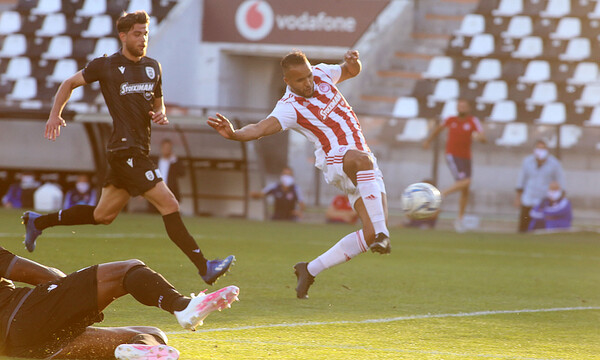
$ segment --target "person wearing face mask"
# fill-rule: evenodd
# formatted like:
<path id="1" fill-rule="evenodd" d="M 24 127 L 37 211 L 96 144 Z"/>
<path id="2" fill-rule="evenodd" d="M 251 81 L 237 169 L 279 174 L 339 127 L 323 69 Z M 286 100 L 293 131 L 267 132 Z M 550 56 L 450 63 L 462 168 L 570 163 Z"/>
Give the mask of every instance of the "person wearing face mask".
<path id="1" fill-rule="evenodd" d="M 534 151 L 524 159 L 518 177 L 516 191 L 515 206 L 520 209 L 518 232 L 522 233 L 527 231 L 531 222 L 530 211 L 535 207 L 541 204 L 548 191 L 550 184 L 555 181 L 561 189 L 565 189 L 565 183 L 564 172 L 558 159 L 549 153 L 547 145 L 544 140 L 538 140 L 535 145 Z"/>
<path id="2" fill-rule="evenodd" d="M 299 187 L 295 184 L 295 180 L 293 176 L 293 170 L 286 166 L 282 171 L 278 182 L 266 186 L 262 191 L 258 193 L 254 192 L 250 195 L 255 198 L 261 198 L 267 196 L 274 196 L 274 211 L 272 216 L 272 220 L 281 220 L 296 221 L 303 216 L 302 215 L 305 208 L 305 204 L 301 193 Z"/>
<path id="3" fill-rule="evenodd" d="M 529 225 L 529 231 L 541 229 L 550 230 L 561 230 L 570 229 L 572 220 L 572 207 L 570 202 L 566 197 L 565 192 L 557 181 L 553 181 L 549 186 L 546 196 L 539 205 L 533 208 L 530 212 L 531 221 Z"/>
<path id="4" fill-rule="evenodd" d="M 34 174 L 29 172 L 25 172 L 20 175 L 20 181 L 12 184 L 9 187 L 6 194 L 2 198 L 2 205 L 7 208 L 33 208 L 33 194 L 40 184 L 35 178 Z"/>
<path id="5" fill-rule="evenodd" d="M 85 174 L 79 174 L 77 180 L 75 184 L 75 188 L 68 191 L 65 197 L 63 208 L 66 209 L 76 205 L 88 205 L 92 206 L 96 205 L 96 200 L 97 198 L 96 191 L 91 185 L 89 176 Z"/>

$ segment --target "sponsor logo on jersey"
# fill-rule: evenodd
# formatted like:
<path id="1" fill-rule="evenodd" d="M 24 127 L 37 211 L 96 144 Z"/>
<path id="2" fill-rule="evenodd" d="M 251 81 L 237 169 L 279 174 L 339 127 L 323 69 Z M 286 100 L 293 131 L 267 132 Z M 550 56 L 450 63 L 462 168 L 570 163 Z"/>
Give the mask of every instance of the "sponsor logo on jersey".
<path id="1" fill-rule="evenodd" d="M 331 91 L 331 86 L 329 84 L 325 83 L 322 83 L 318 85 L 319 92 L 323 93 L 327 93 Z"/>
<path id="2" fill-rule="evenodd" d="M 155 177 L 154 172 L 151 170 L 149 170 L 145 172 L 145 174 L 146 178 L 150 181 L 153 181 Z"/>
<path id="3" fill-rule="evenodd" d="M 463 128 L 465 131 L 469 131 L 471 128 L 470 124 L 469 123 L 465 123 L 463 126 Z"/>
<path id="4" fill-rule="evenodd" d="M 155 83 L 151 82 L 139 83 L 135 83 L 131 84 L 127 82 L 125 82 L 120 85 L 120 95 L 124 95 L 138 93 L 142 94 L 146 100 L 151 100 Z"/>
<path id="5" fill-rule="evenodd" d="M 127 160 L 127 164 L 131 167 L 133 168 L 133 158 L 128 158 Z"/>
<path id="6" fill-rule="evenodd" d="M 122 75 L 123 73 L 124 75 L 125 68 L 124 66 L 119 66 L 118 68 Z"/>
<path id="7" fill-rule="evenodd" d="M 324 108 L 319 111 L 319 115 L 324 119 L 328 117 L 331 112 L 341 103 L 343 104 L 344 101 L 342 96 L 340 92 L 337 92 L 333 98 L 329 101 L 325 108 Z"/>
<path id="8" fill-rule="evenodd" d="M 255 0 L 257 1 L 243 1 L 236 11 L 235 21 L 238 32 L 246 39 L 254 41 L 260 40 L 266 37 L 272 30 L 274 23 L 274 14 L 270 5 L 265 1 Z"/>
<path id="9" fill-rule="evenodd" d="M 153 67 L 147 66 L 146 65 L 145 70 L 147 75 L 151 80 L 155 78 L 155 71 Z"/>

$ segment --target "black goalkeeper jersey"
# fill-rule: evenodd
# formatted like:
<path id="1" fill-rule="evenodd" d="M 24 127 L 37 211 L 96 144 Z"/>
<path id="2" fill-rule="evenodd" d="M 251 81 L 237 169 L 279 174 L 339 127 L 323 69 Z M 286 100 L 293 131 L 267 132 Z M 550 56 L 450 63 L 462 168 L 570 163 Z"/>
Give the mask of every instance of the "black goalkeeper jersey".
<path id="1" fill-rule="evenodd" d="M 159 62 L 149 57 L 143 57 L 139 62 L 134 62 L 128 59 L 120 51 L 115 54 L 94 59 L 87 65 L 83 71 L 84 80 L 88 83 L 99 81 L 102 93 L 113 121 L 113 131 L 107 148 L 108 152 L 132 148 L 140 148 L 146 153 L 150 151 L 151 117 L 148 113 L 154 109 L 154 98 L 162 98 L 162 70 Z"/>

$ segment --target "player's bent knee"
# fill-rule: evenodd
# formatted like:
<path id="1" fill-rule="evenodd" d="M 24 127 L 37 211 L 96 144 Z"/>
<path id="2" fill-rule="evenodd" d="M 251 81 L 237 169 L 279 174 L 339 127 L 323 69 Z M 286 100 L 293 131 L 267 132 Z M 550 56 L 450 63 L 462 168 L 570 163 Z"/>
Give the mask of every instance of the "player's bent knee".
<path id="1" fill-rule="evenodd" d="M 110 224 L 116 219 L 117 215 L 111 215 L 94 215 L 94 220 L 95 220 L 97 224 L 108 225 Z"/>
<path id="2" fill-rule="evenodd" d="M 356 167 L 358 171 L 365 170 L 369 170 L 373 169 L 373 161 L 371 157 L 367 154 L 360 151 L 359 155 L 354 158 L 355 167 Z"/>

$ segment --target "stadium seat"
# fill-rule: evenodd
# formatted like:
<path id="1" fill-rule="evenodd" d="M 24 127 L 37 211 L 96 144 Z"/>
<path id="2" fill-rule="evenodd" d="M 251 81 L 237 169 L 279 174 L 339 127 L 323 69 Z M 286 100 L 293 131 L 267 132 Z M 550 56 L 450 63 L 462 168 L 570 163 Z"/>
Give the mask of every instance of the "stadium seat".
<path id="1" fill-rule="evenodd" d="M 483 33 L 485 29 L 485 16 L 478 14 L 466 14 L 462 21 L 460 29 L 454 33 L 458 35 L 469 36 L 473 36 L 477 34 Z"/>
<path id="2" fill-rule="evenodd" d="M 590 115 L 589 120 L 585 121 L 583 125 L 590 126 L 600 126 L 600 105 L 594 107 Z"/>
<path id="3" fill-rule="evenodd" d="M 89 17 L 106 13 L 107 7 L 106 0 L 85 0 L 81 9 L 75 13 L 79 16 L 85 16 Z"/>
<path id="4" fill-rule="evenodd" d="M 452 74 L 453 66 L 453 61 L 451 57 L 443 56 L 436 56 L 429 61 L 428 69 L 422 74 L 424 78 L 436 79 L 448 77 Z"/>
<path id="5" fill-rule="evenodd" d="M 481 96 L 476 99 L 477 102 L 488 103 L 495 103 L 502 100 L 506 99 L 508 95 L 508 88 L 506 82 L 499 80 L 494 81 L 490 81 L 485 84 L 483 91 Z"/>
<path id="6" fill-rule="evenodd" d="M 50 14 L 45 16 L 44 20 L 40 29 L 35 32 L 36 36 L 51 37 L 59 35 L 65 33 L 66 29 L 66 19 L 64 14 L 60 13 L 56 13 L 54 14 Z"/>
<path id="7" fill-rule="evenodd" d="M 522 145 L 527 141 L 528 131 L 527 125 L 523 123 L 509 123 L 505 125 L 503 131 L 502 136 L 495 141 L 496 144 L 502 146 L 518 146 Z"/>
<path id="8" fill-rule="evenodd" d="M 392 114 L 392 116 L 399 118 L 413 118 L 419 115 L 419 104 L 417 99 L 413 97 L 401 97 L 396 100 Z"/>
<path id="9" fill-rule="evenodd" d="M 433 94 L 429 98 L 430 101 L 443 102 L 449 100 L 458 98 L 460 93 L 459 90 L 459 82 L 455 79 L 440 79 L 436 84 Z"/>
<path id="10" fill-rule="evenodd" d="M 555 103 L 549 103 L 544 106 L 541 113 L 539 118 L 535 121 L 538 123 L 543 124 L 553 125 L 562 124 L 566 121 L 566 109 L 565 104 L 561 103 L 553 102 Z"/>
<path id="11" fill-rule="evenodd" d="M 3 11 L 0 15 L 0 35 L 5 35 L 14 33 L 18 32 L 21 28 L 21 17 L 19 13 L 14 11 Z"/>
<path id="12" fill-rule="evenodd" d="M 119 44 L 116 38 L 108 37 L 110 38 L 102 38 L 97 41 L 93 53 L 87 56 L 89 61 L 95 58 L 100 57 L 104 55 L 111 55 L 119 50 Z"/>
<path id="13" fill-rule="evenodd" d="M 577 64 L 572 78 L 568 79 L 567 78 L 567 82 L 571 84 L 585 84 L 595 82 L 598 80 L 598 64 L 594 62 L 582 62 Z"/>
<path id="14" fill-rule="evenodd" d="M 22 55 L 27 51 L 27 42 L 26 37 L 22 34 L 10 34 L 5 38 L 0 51 L 0 58 L 9 58 Z"/>
<path id="15" fill-rule="evenodd" d="M 559 22 L 555 32 L 554 32 L 549 35 L 551 39 L 569 39 L 579 37 L 581 33 L 581 22 L 579 18 L 571 17 L 565 17 L 567 18 L 562 18 Z"/>
<path id="16" fill-rule="evenodd" d="M 457 114 L 457 100 L 449 100 L 444 104 L 440 113 L 440 119 L 445 119 L 452 116 L 456 116 Z"/>
<path id="17" fill-rule="evenodd" d="M 90 22 L 87 29 L 81 33 L 81 37 L 94 38 L 100 38 L 111 34 L 113 30 L 113 23 L 112 19 L 109 15 L 103 14 L 105 15 L 97 15 L 91 18 Z"/>
<path id="18" fill-rule="evenodd" d="M 78 71 L 77 62 L 72 59 L 62 59 L 57 61 L 55 65 L 54 70 L 48 78 L 49 81 L 54 82 L 61 82 L 73 75 Z"/>
<path id="19" fill-rule="evenodd" d="M 31 76 L 31 60 L 27 57 L 16 57 L 9 60 L 6 72 L 2 75 L 2 79 L 12 80 L 16 80 L 20 78 L 23 78 Z"/>
<path id="20" fill-rule="evenodd" d="M 513 16 L 519 14 L 523 12 L 523 0 L 500 0 L 500 2 L 497 9 L 492 10 L 492 15 L 497 16 Z"/>
<path id="21" fill-rule="evenodd" d="M 34 98 L 36 95 L 37 89 L 37 85 L 36 80 L 32 77 L 28 77 L 24 78 L 21 78 L 16 81 L 11 93 L 7 95 L 7 99 L 12 100 L 28 100 Z"/>
<path id="22" fill-rule="evenodd" d="M 61 0 L 39 0 L 39 1 L 36 7 L 31 9 L 31 14 L 47 14 L 56 13 L 61 11 L 62 5 Z"/>
<path id="23" fill-rule="evenodd" d="M 72 53 L 72 38 L 68 36 L 58 36 L 51 39 L 50 44 L 49 43 L 48 51 L 42 54 L 41 57 L 47 59 L 59 59 L 63 58 L 70 57 Z"/>
<path id="24" fill-rule="evenodd" d="M 411 118 L 406 121 L 402 133 L 396 135 L 396 141 L 405 141 L 418 142 L 424 140 L 427 136 L 429 131 L 428 126 L 427 120 L 422 118 Z"/>
<path id="25" fill-rule="evenodd" d="M 559 18 L 569 14 L 571 10 L 571 0 L 548 0 L 547 6 L 545 10 L 540 13 L 540 16 L 544 17 Z"/>
<path id="26" fill-rule="evenodd" d="M 518 78 L 520 82 L 529 83 L 535 83 L 548 80 L 551 76 L 551 70 L 550 65 L 547 61 L 541 60 L 533 60 L 528 63 L 523 76 Z"/>
<path id="27" fill-rule="evenodd" d="M 127 9 L 127 12 L 134 12 L 138 10 L 144 10 L 151 15 L 152 11 L 152 1 L 150 0 L 131 0 Z"/>
<path id="28" fill-rule="evenodd" d="M 497 59 L 493 59 L 487 58 L 481 60 L 478 65 L 476 69 L 475 73 L 470 76 L 470 79 L 476 81 L 486 81 L 493 80 L 497 79 L 501 77 L 501 62 Z"/>
<path id="29" fill-rule="evenodd" d="M 596 1 L 596 3 L 593 11 L 587 14 L 590 19 L 600 19 L 600 2 Z"/>
<path id="30" fill-rule="evenodd" d="M 535 85 L 530 99 L 526 99 L 526 103 L 531 104 L 538 105 L 542 105 L 550 103 L 556 101 L 557 97 L 557 90 L 555 82 L 541 82 L 536 84 Z"/>
<path id="31" fill-rule="evenodd" d="M 78 87 L 74 89 L 70 97 L 69 102 L 77 102 L 82 100 L 84 95 L 84 87 Z"/>
<path id="32" fill-rule="evenodd" d="M 589 84 L 584 87 L 580 100 L 575 101 L 575 105 L 580 106 L 594 106 L 600 103 L 600 84 Z"/>
<path id="33" fill-rule="evenodd" d="M 590 39 L 586 38 L 574 38 L 569 40 L 565 53 L 559 55 L 559 60 L 572 61 L 581 61 L 590 57 L 591 52 L 591 48 Z"/>
<path id="34" fill-rule="evenodd" d="M 560 148 L 565 149 L 571 148 L 577 144 L 583 133 L 581 127 L 574 125 L 568 124 L 560 126 Z M 555 147 L 555 144 L 549 144 L 549 147 Z M 555 138 L 553 142 L 556 142 Z M 550 142 L 552 142 L 552 138 Z"/>
<path id="35" fill-rule="evenodd" d="M 533 26 L 531 18 L 528 16 L 515 16 L 511 18 L 511 19 L 508 27 L 506 31 L 502 33 L 502 37 L 509 38 L 522 38 L 531 34 Z"/>
<path id="36" fill-rule="evenodd" d="M 536 36 L 529 36 L 524 38 L 520 41 L 519 45 L 516 51 L 512 53 L 512 56 L 516 58 L 534 58 L 539 56 L 543 54 L 543 42 L 541 38 Z"/>
<path id="37" fill-rule="evenodd" d="M 493 107 L 492 111 L 488 119 L 495 122 L 508 122 L 515 121 L 517 116 L 517 109 L 516 105 L 513 101 L 507 100 L 497 102 Z"/>
<path id="38" fill-rule="evenodd" d="M 463 54 L 466 56 L 481 57 L 485 57 L 494 52 L 494 37 L 490 34 L 478 34 L 473 37 L 467 49 L 464 49 Z"/>

